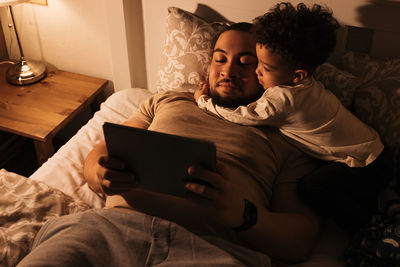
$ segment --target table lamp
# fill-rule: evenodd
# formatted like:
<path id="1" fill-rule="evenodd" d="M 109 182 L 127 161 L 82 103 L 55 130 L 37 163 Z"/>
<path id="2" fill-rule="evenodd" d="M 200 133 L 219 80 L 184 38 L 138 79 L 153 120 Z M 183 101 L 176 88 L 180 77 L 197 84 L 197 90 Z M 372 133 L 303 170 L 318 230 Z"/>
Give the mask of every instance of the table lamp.
<path id="1" fill-rule="evenodd" d="M 34 83 L 40 80 L 46 76 L 47 72 L 46 66 L 42 63 L 35 61 L 25 59 L 15 22 L 13 13 L 12 6 L 13 5 L 19 4 L 24 2 L 28 2 L 28 0 L 0 0 L 0 7 L 4 6 L 8 6 L 10 13 L 13 26 L 17 41 L 20 54 L 20 59 L 6 71 L 6 78 L 9 83 L 17 85 L 26 85 Z"/>

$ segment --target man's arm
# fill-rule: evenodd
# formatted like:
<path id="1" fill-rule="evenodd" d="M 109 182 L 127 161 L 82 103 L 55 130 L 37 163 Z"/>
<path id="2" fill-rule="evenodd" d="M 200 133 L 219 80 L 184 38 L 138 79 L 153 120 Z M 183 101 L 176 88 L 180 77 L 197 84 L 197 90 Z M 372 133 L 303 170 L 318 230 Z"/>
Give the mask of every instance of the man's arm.
<path id="1" fill-rule="evenodd" d="M 320 226 L 318 220 L 305 214 L 284 212 L 272 212 L 262 208 L 258 208 L 258 220 L 256 225 L 245 231 L 238 233 L 239 238 L 241 239 L 254 249 L 260 250 L 274 258 L 289 261 L 298 262 L 306 260 L 309 258 L 319 236 Z"/>
<path id="2" fill-rule="evenodd" d="M 201 184 L 191 183 L 186 184 L 186 188 L 201 197 L 192 199 L 197 203 L 209 209 L 217 222 L 229 229 L 239 226 L 243 223 L 244 199 L 248 199 L 254 203 L 258 211 L 257 223 L 249 229 L 237 233 L 237 237 L 247 246 L 251 248 L 262 252 L 276 259 L 297 262 L 306 260 L 310 255 L 319 235 L 320 228 L 319 219 L 315 213 L 301 203 L 299 204 L 297 196 L 290 191 L 282 192 L 282 198 L 286 198 L 283 205 L 281 203 L 273 204 L 271 210 L 267 209 L 264 204 L 252 200 L 250 196 L 246 195 L 238 186 L 230 182 L 227 167 L 220 164 L 219 169 L 220 173 L 211 172 L 196 166 L 189 169 L 189 174 L 199 179 L 205 180 L 214 187 L 209 187 Z M 275 194 L 280 194 L 279 189 Z"/>

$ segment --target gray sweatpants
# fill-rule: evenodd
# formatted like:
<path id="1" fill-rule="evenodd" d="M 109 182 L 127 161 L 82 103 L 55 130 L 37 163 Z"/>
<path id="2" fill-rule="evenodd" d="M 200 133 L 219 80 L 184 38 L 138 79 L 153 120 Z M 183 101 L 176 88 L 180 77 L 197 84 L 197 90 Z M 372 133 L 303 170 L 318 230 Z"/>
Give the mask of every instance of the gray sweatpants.
<path id="1" fill-rule="evenodd" d="M 102 209 L 94 209 L 83 212 L 64 216 L 51 220 L 44 225 L 38 233 L 33 244 L 33 250 L 17 266 L 105 266 L 109 267 L 116 266 L 150 266 L 154 265 L 161 266 L 270 266 L 269 257 L 265 255 L 215 237 L 200 237 L 172 222 L 138 212 L 124 212 L 116 210 Z"/>

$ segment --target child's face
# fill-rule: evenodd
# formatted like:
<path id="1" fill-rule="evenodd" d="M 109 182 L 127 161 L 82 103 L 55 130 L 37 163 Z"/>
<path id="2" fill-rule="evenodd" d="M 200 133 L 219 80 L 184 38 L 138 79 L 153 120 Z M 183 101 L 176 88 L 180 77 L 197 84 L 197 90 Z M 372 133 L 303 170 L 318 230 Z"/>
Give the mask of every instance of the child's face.
<path id="1" fill-rule="evenodd" d="M 284 63 L 280 55 L 275 54 L 267 47 L 257 43 L 256 46 L 256 52 L 258 60 L 258 66 L 256 70 L 257 77 L 260 83 L 265 90 L 271 87 L 279 85 L 293 85 L 294 83 L 295 74 L 292 68 L 291 68 Z"/>

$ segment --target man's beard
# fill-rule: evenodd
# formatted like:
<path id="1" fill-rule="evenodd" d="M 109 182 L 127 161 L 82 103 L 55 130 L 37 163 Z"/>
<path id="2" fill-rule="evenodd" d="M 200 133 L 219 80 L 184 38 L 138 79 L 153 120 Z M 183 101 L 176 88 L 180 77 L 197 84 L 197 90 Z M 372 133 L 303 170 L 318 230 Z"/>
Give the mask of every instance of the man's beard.
<path id="1" fill-rule="evenodd" d="M 213 101 L 216 105 L 224 107 L 233 108 L 240 106 L 245 106 L 255 101 L 261 97 L 264 92 L 264 90 L 261 85 L 258 84 L 258 90 L 252 95 L 245 98 L 239 98 L 241 97 L 235 98 L 225 98 L 220 95 L 217 91 L 216 89 L 212 89 L 210 88 L 209 92 L 210 96 L 213 100 Z M 237 89 L 242 91 L 245 89 L 239 88 Z"/>

